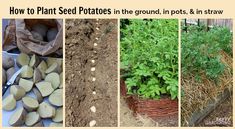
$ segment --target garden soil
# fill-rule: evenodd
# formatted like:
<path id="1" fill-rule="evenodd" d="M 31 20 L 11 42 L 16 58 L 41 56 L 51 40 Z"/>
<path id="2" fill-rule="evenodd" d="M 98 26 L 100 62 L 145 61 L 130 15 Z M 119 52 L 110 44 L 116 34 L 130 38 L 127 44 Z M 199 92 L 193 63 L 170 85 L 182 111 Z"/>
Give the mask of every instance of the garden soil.
<path id="1" fill-rule="evenodd" d="M 102 127 L 106 127 L 117 126 L 117 83 L 117 70 L 117 61 L 118 57 L 117 50 L 117 20 L 109 19 L 105 20 L 99 19 L 70 19 L 66 21 L 66 34 L 65 53 L 66 57 L 65 62 L 66 73 L 65 78 L 66 85 L 65 98 L 65 122 L 66 126 L 73 127 L 87 127 L 92 120 L 95 120 L 96 122 L 95 126 Z M 93 106 L 97 107 L 96 108 L 96 112 L 92 112 L 90 108 Z M 90 71 L 94 67 L 96 71 Z M 93 45 L 97 42 L 97 46 Z M 93 59 L 96 62 L 92 62 Z"/>

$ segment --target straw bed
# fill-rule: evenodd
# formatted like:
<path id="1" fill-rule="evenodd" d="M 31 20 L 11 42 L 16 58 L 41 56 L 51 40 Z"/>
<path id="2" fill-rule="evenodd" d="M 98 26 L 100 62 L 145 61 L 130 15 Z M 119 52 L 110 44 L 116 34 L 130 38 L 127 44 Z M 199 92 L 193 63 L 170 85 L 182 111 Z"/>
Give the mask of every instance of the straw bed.
<path id="1" fill-rule="evenodd" d="M 232 57 L 231 57 L 224 52 L 222 51 L 220 52 L 221 56 L 221 62 L 226 65 L 224 72 L 218 79 L 216 82 L 212 80 L 207 79 L 207 78 L 204 72 L 201 72 L 201 78 L 202 78 L 201 82 L 196 81 L 194 75 L 192 74 L 186 75 L 182 75 L 181 77 L 182 88 L 184 91 L 184 95 L 181 100 L 181 111 L 182 125 L 185 126 L 189 126 L 190 120 L 193 113 L 204 110 L 210 101 L 219 101 L 215 99 L 217 99 L 218 95 L 223 94 L 223 93 L 227 88 L 230 92 L 232 89 Z"/>

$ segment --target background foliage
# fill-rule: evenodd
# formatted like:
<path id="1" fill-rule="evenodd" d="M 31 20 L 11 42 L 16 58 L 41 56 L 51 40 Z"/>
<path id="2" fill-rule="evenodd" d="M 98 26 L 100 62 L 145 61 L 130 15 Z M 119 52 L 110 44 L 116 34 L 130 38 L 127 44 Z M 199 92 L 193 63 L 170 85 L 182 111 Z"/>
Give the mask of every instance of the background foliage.
<path id="1" fill-rule="evenodd" d="M 221 49 L 227 53 L 232 56 L 232 35 L 229 29 L 228 28 L 220 27 L 215 27 L 211 29 L 208 32 L 205 27 L 206 26 L 199 26 L 193 25 L 189 27 L 188 28 L 188 32 L 182 32 L 181 45 L 182 49 L 181 51 L 182 73 L 185 75 L 190 74 L 194 74 L 197 80 L 200 81 L 201 79 L 200 73 L 205 73 L 208 78 L 208 79 L 212 79 L 216 81 L 217 77 L 221 74 L 223 73 L 225 66 L 221 63 L 220 58 L 221 58 L 220 53 Z"/>

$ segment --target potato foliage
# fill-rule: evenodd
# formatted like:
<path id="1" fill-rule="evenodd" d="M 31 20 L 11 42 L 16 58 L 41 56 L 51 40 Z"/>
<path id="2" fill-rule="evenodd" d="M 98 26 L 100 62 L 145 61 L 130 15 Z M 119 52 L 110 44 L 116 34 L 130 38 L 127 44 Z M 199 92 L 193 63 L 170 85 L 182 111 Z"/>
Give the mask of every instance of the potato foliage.
<path id="1" fill-rule="evenodd" d="M 219 75 L 221 75 L 224 71 L 225 67 L 223 63 L 221 61 L 221 56 L 220 51 L 224 51 L 230 55 L 231 57 L 232 55 L 232 35 L 229 29 L 224 27 L 215 27 L 211 29 L 208 32 L 204 25 L 200 26 L 193 25 L 188 27 L 188 31 L 187 32 L 183 31 L 181 39 L 182 39 L 181 46 L 181 52 L 182 72 L 183 76 L 187 76 L 188 74 L 192 74 L 194 75 L 196 80 L 200 81 L 201 79 L 201 74 L 204 72 L 208 79 L 213 79 L 215 82 Z"/>
<path id="2" fill-rule="evenodd" d="M 134 19 L 130 20 L 122 19 L 121 22 L 121 72 L 122 76 L 126 83 L 129 94 L 136 94 L 142 97 L 146 98 L 159 99 L 163 95 L 170 95 L 172 99 L 176 99 L 178 96 L 178 20 L 174 19 L 147 19 Z"/>

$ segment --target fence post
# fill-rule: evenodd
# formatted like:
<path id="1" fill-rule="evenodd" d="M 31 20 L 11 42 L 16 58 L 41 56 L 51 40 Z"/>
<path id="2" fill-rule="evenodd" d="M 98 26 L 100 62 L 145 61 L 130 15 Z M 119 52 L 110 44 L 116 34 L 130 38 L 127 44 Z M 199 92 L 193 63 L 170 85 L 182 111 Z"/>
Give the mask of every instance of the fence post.
<path id="1" fill-rule="evenodd" d="M 185 19 L 185 30 L 187 34 L 187 19 Z"/>

